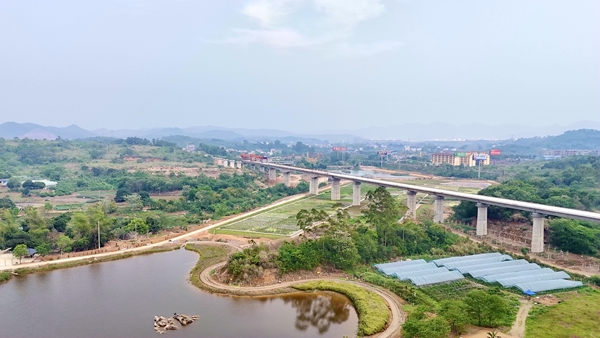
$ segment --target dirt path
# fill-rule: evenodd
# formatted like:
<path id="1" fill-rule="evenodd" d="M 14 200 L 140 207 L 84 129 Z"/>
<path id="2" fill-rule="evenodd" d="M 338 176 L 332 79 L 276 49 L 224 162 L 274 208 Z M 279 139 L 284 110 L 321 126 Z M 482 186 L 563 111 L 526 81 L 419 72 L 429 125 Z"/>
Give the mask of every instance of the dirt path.
<path id="1" fill-rule="evenodd" d="M 31 263 L 27 263 L 16 265 L 6 265 L 0 266 L 0 271 L 7 270 L 11 270 L 21 268 L 32 268 L 46 265 L 77 261 L 118 255 L 125 253 L 143 251 L 155 247 L 172 244 L 185 238 L 199 234 L 233 221 L 246 217 L 260 213 L 266 210 L 283 204 L 301 199 L 309 195 L 307 194 L 301 194 L 282 199 L 274 203 L 236 216 L 181 235 L 172 238 L 168 240 L 133 248 L 110 252 L 76 257 L 66 258 L 49 261 Z M 320 191 L 326 190 L 330 187 L 324 187 Z"/>
<path id="2" fill-rule="evenodd" d="M 353 281 L 345 281 L 343 282 L 351 283 L 376 293 L 384 299 L 390 309 L 391 317 L 389 322 L 390 324 L 384 331 L 369 337 L 378 338 L 399 337 L 401 332 L 401 328 L 406 318 L 405 314 L 401 309 L 401 300 L 389 290 L 383 289 L 363 282 Z M 249 292 L 275 290 L 289 287 L 293 285 L 310 281 L 323 280 L 331 280 L 340 281 L 340 278 L 320 278 L 278 283 L 279 284 L 255 287 L 246 287 L 232 286 L 220 283 L 214 280 L 211 276 L 211 271 L 221 268 L 227 262 L 221 262 L 208 267 L 199 273 L 201 282 L 215 289 L 222 290 L 226 293 L 229 291 L 240 291 Z"/>
<path id="3" fill-rule="evenodd" d="M 514 323 L 509 332 L 510 335 L 520 338 L 525 338 L 525 332 L 526 320 L 528 316 L 529 312 L 533 306 L 533 302 L 525 300 L 521 300 L 521 306 L 516 316 L 516 319 Z"/>

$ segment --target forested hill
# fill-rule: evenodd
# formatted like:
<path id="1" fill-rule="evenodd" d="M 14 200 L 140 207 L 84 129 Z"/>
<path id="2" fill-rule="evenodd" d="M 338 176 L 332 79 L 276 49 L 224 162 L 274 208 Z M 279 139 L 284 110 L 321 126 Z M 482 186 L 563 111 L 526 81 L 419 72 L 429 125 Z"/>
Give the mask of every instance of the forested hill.
<path id="1" fill-rule="evenodd" d="M 515 141 L 516 145 L 526 146 L 539 148 L 556 149 L 588 149 L 593 150 L 600 149 L 600 130 L 590 129 L 580 129 L 578 130 L 568 131 L 560 135 L 543 137 L 526 138 Z"/>

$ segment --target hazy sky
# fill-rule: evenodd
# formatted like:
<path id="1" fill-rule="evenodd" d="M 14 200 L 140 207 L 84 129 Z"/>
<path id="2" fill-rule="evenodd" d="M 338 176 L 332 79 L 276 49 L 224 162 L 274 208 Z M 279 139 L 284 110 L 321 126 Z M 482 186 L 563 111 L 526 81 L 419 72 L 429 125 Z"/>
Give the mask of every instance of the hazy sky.
<path id="1" fill-rule="evenodd" d="M 74 123 L 88 129 L 210 125 L 257 128 L 274 128 L 296 131 L 357 128 L 416 122 L 552 124 L 600 119 L 600 1 L 457 0 L 297 0 L 199 1 L 55 0 L 49 1 L 1 0 L 0 5 L 0 120 L 63 126 Z"/>

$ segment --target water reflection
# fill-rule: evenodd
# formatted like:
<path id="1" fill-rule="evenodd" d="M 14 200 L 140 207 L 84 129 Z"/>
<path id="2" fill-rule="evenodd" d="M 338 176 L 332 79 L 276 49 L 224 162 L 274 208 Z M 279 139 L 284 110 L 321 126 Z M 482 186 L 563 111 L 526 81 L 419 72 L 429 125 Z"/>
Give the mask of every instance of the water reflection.
<path id="1" fill-rule="evenodd" d="M 296 317 L 295 326 L 298 330 L 305 331 L 311 326 L 316 328 L 319 334 L 326 333 L 332 324 L 337 324 L 345 322 L 349 318 L 350 312 L 350 307 L 348 302 L 343 296 L 326 293 L 319 293 L 314 297 L 306 297 L 306 295 L 292 295 L 283 297 L 284 304 L 290 303 L 292 307 L 296 309 Z"/>
<path id="2" fill-rule="evenodd" d="M 197 254 L 184 250 L 169 252 L 92 265 L 16 277 L 0 286 L 0 338 L 119 337 L 149 337 L 158 336 L 153 328 L 151 318 L 156 315 L 167 315 L 174 312 L 201 315 L 195 324 L 168 333 L 169 338 L 196 337 L 227 338 L 280 338 L 333 337 L 352 336 L 357 326 L 357 315 L 347 298 L 337 294 L 317 292 L 264 298 L 222 297 L 203 292 L 185 280 L 197 259 Z"/>

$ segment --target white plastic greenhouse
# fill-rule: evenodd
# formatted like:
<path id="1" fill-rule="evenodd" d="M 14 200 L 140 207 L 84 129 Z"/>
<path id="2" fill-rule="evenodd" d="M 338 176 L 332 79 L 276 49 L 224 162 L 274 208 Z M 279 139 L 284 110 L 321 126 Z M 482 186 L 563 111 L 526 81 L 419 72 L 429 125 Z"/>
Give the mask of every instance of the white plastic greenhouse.
<path id="1" fill-rule="evenodd" d="M 437 274 L 424 276 L 414 277 L 410 278 L 410 281 L 417 286 L 420 286 L 445 282 L 453 281 L 457 280 L 464 279 L 463 275 L 456 271 L 448 271 L 448 272 Z"/>
<path id="2" fill-rule="evenodd" d="M 472 277 L 477 278 L 487 275 L 496 274 L 506 272 L 511 272 L 531 270 L 540 269 L 539 265 L 532 263 L 528 264 L 524 264 L 512 266 L 501 267 L 497 268 L 485 269 L 470 271 L 469 273 Z"/>
<path id="3" fill-rule="evenodd" d="M 568 279 L 571 277 L 567 273 L 563 271 L 555 272 L 545 274 L 516 277 L 499 279 L 496 281 L 504 287 L 512 287 L 518 284 L 526 283 L 531 282 L 551 280 L 564 279 Z"/>
<path id="4" fill-rule="evenodd" d="M 519 259 L 521 260 L 516 260 L 484 264 L 479 264 L 461 267 L 456 270 L 463 274 L 467 274 L 471 272 L 471 271 L 475 271 L 484 269 L 501 268 L 512 266 L 522 265 L 529 264 L 525 259 Z"/>
<path id="5" fill-rule="evenodd" d="M 480 264 L 488 264 L 500 262 L 505 261 L 510 261 L 514 259 L 507 255 L 501 255 L 492 257 L 479 259 L 464 261 L 457 261 L 445 263 L 444 266 L 450 270 L 453 270 L 468 266 Z"/>
<path id="6" fill-rule="evenodd" d="M 416 260 L 411 260 L 392 262 L 388 263 L 376 264 L 374 265 L 377 269 L 381 271 L 381 269 L 385 268 L 394 267 L 408 266 L 411 265 L 426 264 L 427 262 L 423 259 L 420 259 Z"/>
<path id="7" fill-rule="evenodd" d="M 501 256 L 501 254 L 497 252 L 493 252 L 495 253 L 488 253 L 472 255 L 467 256 L 453 257 L 439 259 L 433 260 L 434 263 L 439 266 L 444 266 L 445 264 L 450 262 L 465 261 L 476 259 L 479 259 L 492 257 L 497 256 Z"/>
<path id="8" fill-rule="evenodd" d="M 547 268 L 540 269 L 528 270 L 512 272 L 508 272 L 496 274 L 479 277 L 479 279 L 489 283 L 495 282 L 499 279 L 525 276 L 529 276 L 541 274 L 545 274 L 554 272 L 554 270 Z"/>
<path id="9" fill-rule="evenodd" d="M 580 281 L 572 281 L 561 279 L 557 280 L 538 281 L 536 282 L 522 283 L 515 285 L 519 289 L 524 292 L 529 291 L 536 292 L 534 293 L 540 292 L 554 290 L 566 289 L 579 287 L 583 285 Z"/>

